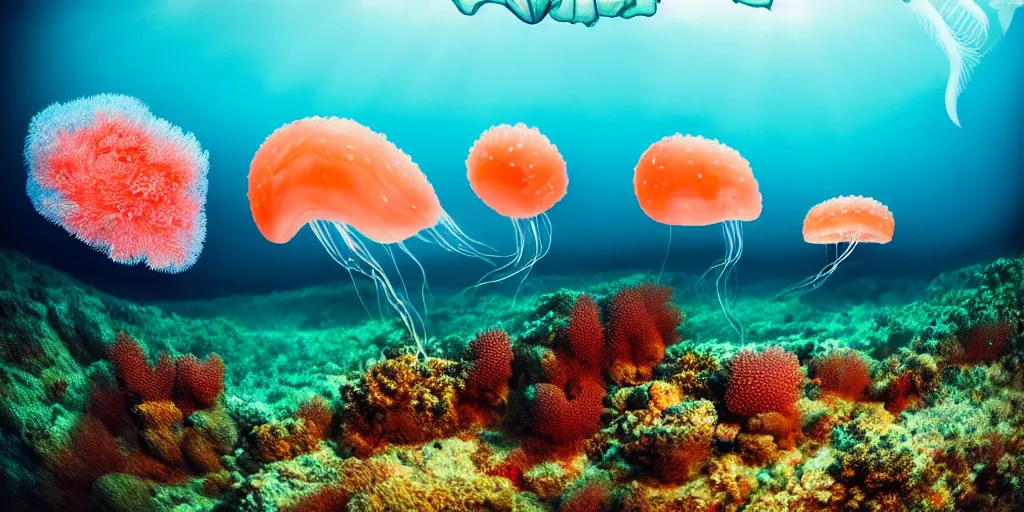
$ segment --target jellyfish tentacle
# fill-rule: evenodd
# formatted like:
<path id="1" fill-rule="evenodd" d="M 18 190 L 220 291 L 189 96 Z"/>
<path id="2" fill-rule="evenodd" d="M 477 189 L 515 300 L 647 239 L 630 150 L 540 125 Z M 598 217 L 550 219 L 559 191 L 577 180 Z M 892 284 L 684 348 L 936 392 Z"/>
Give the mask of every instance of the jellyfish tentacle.
<path id="1" fill-rule="evenodd" d="M 725 221 L 723 225 L 727 248 L 725 262 L 721 267 L 716 283 L 716 291 L 718 300 L 726 319 L 739 336 L 741 345 L 745 342 L 745 332 L 742 322 L 731 312 L 727 293 L 723 294 L 723 279 L 727 285 L 729 277 L 738 263 L 743 251 L 743 244 L 737 221 Z"/>
<path id="2" fill-rule="evenodd" d="M 426 334 L 424 319 L 412 304 L 403 278 L 394 259 L 393 253 L 389 247 L 383 248 L 391 259 L 400 280 L 404 294 L 394 286 L 381 264 L 358 235 L 350 226 L 340 222 L 318 221 L 310 224 L 318 239 L 334 260 L 352 274 L 357 273 L 369 278 L 373 281 L 378 291 L 378 302 L 381 294 L 396 312 L 415 343 L 417 348 L 417 355 L 426 358 L 426 352 L 423 345 Z"/>
<path id="3" fill-rule="evenodd" d="M 547 254 L 551 247 L 553 225 L 546 213 L 528 220 L 534 244 L 534 255 L 531 260 L 525 267 L 525 272 L 518 286 L 512 302 L 514 307 L 517 298 L 526 280 L 535 264 Z"/>
<path id="4" fill-rule="evenodd" d="M 668 228 L 668 240 L 666 246 L 665 254 L 662 263 L 658 276 L 655 282 L 659 283 L 664 273 L 668 260 L 671 247 L 672 239 L 672 228 L 671 224 Z"/>
<path id="5" fill-rule="evenodd" d="M 837 246 L 837 256 L 835 260 L 831 261 L 822 268 L 817 274 L 808 277 L 796 284 L 785 289 L 775 296 L 777 298 L 792 294 L 796 296 L 800 296 L 816 290 L 822 286 L 825 282 L 838 268 L 840 264 L 851 256 L 855 248 L 859 245 L 859 241 L 855 237 L 847 245 L 841 254 L 838 251 L 838 243 Z"/>
<path id="6" fill-rule="evenodd" d="M 526 219 L 511 219 L 516 245 L 515 253 L 509 256 L 510 260 L 501 266 L 492 270 L 486 274 L 474 285 L 466 290 L 472 290 L 482 286 L 501 282 L 521 274 L 525 274 L 520 281 L 513 298 L 514 303 L 525 281 L 535 264 L 546 256 L 551 249 L 553 224 L 546 212 L 537 216 Z"/>
<path id="7" fill-rule="evenodd" d="M 421 291 L 421 298 L 423 306 L 424 328 L 424 339 L 427 340 L 426 331 L 426 321 L 428 317 L 427 304 L 426 296 L 430 292 L 425 269 L 422 264 L 403 242 L 399 242 L 397 245 L 404 254 L 408 257 L 416 264 L 420 271 L 422 280 Z"/>
<path id="8" fill-rule="evenodd" d="M 307 224 L 318 240 L 332 259 L 346 270 L 353 282 L 353 288 L 361 305 L 366 312 L 368 316 L 373 317 L 360 292 L 353 273 L 353 268 L 343 260 L 345 258 L 329 236 L 329 229 L 322 225 L 324 221 L 312 221 Z M 378 311 L 382 319 L 383 315 L 378 299 Z M 362 273 L 358 268 L 358 272 Z"/>
<path id="9" fill-rule="evenodd" d="M 430 243 L 436 244 L 448 251 L 475 258 L 480 259 L 494 266 L 492 258 L 501 258 L 510 256 L 498 254 L 494 248 L 467 235 L 454 221 L 447 213 L 442 213 L 436 226 L 426 231 L 427 235 L 417 234 L 417 238 Z"/>

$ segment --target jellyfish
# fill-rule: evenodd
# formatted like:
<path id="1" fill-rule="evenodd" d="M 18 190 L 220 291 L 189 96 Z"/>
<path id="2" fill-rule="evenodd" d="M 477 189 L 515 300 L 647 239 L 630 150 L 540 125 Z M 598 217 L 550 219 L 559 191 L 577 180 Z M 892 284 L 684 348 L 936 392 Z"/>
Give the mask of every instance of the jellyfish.
<path id="1" fill-rule="evenodd" d="M 840 264 L 846 260 L 860 243 L 872 243 L 885 244 L 892 240 L 895 224 L 893 215 L 885 205 L 875 199 L 858 196 L 840 196 L 825 201 L 812 207 L 806 215 L 803 225 L 803 236 L 806 243 L 836 245 L 836 258 L 816 274 L 784 290 L 778 295 L 803 294 L 816 290 L 837 270 Z M 846 247 L 840 252 L 840 247 L 843 243 Z"/>
<path id="2" fill-rule="evenodd" d="M 35 209 L 43 216 L 119 264 L 145 263 L 150 269 L 168 273 L 182 273 L 196 262 L 201 252 L 206 233 L 205 205 L 207 188 L 208 154 L 193 135 L 153 115 L 143 102 L 133 97 L 113 94 L 102 94 L 51 105 L 32 118 L 24 152 L 28 167 L 27 192 Z"/>
<path id="3" fill-rule="evenodd" d="M 248 178 L 248 197 L 253 218 L 261 234 L 270 242 L 282 244 L 291 240 L 307 224 L 331 258 L 354 276 L 358 274 L 368 277 L 397 313 L 416 344 L 419 355 L 427 356 L 423 344 L 426 339 L 425 313 L 420 313 L 412 301 L 395 257 L 396 251 L 403 253 L 417 265 L 424 277 L 420 295 L 425 308 L 426 279 L 422 266 L 406 243 L 411 238 L 433 243 L 451 252 L 487 260 L 486 247 L 467 236 L 443 210 L 431 184 L 413 160 L 384 136 L 350 119 L 311 117 L 287 124 L 273 132 L 258 149 L 252 161 Z"/>
<path id="4" fill-rule="evenodd" d="M 511 220 L 514 234 L 515 252 L 511 254 L 508 262 L 485 275 L 476 286 L 503 281 L 519 274 L 523 274 L 516 292 L 516 296 L 534 265 L 547 254 L 551 246 L 552 224 L 546 212 L 565 196 L 568 184 L 566 163 L 555 145 L 537 129 L 519 123 L 513 126 L 505 124 L 491 127 L 481 135 L 471 148 L 466 162 L 467 174 L 472 190 L 486 205 L 499 214 Z"/>
<path id="5" fill-rule="evenodd" d="M 531 24 L 540 23 L 547 15 L 557 22 L 581 23 L 588 27 L 593 25 L 602 17 L 617 17 L 626 19 L 638 16 L 648 17 L 655 14 L 659 0 L 635 0 L 628 2 L 616 0 L 453 0 L 457 9 L 465 15 L 475 15 L 482 5 L 489 3 L 503 5 L 524 23 Z"/>
<path id="6" fill-rule="evenodd" d="M 642 155 L 635 169 L 633 186 L 640 208 L 652 219 L 665 225 L 672 226 L 701 226 L 721 224 L 726 244 L 726 253 L 724 259 L 708 270 L 719 269 L 716 285 L 717 298 L 726 320 L 744 342 L 745 336 L 742 324 L 730 311 L 727 294 L 722 291 L 743 253 L 742 222 L 756 221 L 762 210 L 762 199 L 757 181 L 754 177 L 749 163 L 735 150 L 717 141 L 698 136 L 683 136 L 677 133 L 652 144 Z"/>

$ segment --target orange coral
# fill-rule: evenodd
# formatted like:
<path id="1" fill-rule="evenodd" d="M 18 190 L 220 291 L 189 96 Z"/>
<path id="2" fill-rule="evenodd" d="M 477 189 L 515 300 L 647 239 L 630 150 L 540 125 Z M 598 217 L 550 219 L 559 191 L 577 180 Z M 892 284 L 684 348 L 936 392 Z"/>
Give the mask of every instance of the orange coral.
<path id="1" fill-rule="evenodd" d="M 173 402 L 165 400 L 166 401 L 158 401 L 144 402 L 134 407 L 133 410 L 141 422 L 144 428 L 172 428 L 181 423 L 184 419 L 184 415 Z"/>
<path id="2" fill-rule="evenodd" d="M 296 417 L 304 421 L 305 427 L 310 433 L 310 435 L 322 440 L 327 438 L 330 428 L 334 412 L 326 400 L 319 396 L 316 396 L 311 399 L 301 404 L 296 412 Z"/>
<path id="3" fill-rule="evenodd" d="M 262 462 L 270 462 L 292 458 L 299 455 L 313 451 L 318 445 L 321 439 L 319 435 L 321 431 L 317 428 L 306 428 L 305 422 L 287 420 L 283 422 L 272 422 L 255 427 L 251 434 L 251 448 L 250 452 L 255 459 Z"/>

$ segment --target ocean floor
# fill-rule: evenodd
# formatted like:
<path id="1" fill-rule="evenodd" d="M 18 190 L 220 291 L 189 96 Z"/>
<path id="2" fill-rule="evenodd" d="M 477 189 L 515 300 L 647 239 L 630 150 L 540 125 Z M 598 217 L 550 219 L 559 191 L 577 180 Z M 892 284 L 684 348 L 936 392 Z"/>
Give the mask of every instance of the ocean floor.
<path id="1" fill-rule="evenodd" d="M 746 344 L 741 344 L 707 289 L 698 294 L 695 276 L 667 275 L 656 285 L 639 275 L 532 277 L 514 303 L 505 295 L 434 290 L 428 298 L 430 325 L 426 359 L 416 356 L 400 323 L 369 300 L 367 315 L 348 282 L 268 295 L 143 305 L 112 297 L 18 254 L 0 251 L 0 502 L 9 510 L 232 510 L 251 511 L 560 510 L 571 511 L 1024 510 L 1024 258 L 1006 259 L 937 276 L 930 282 L 859 280 L 783 301 L 772 296 L 785 282 L 744 289 L 731 311 L 745 322 Z"/>

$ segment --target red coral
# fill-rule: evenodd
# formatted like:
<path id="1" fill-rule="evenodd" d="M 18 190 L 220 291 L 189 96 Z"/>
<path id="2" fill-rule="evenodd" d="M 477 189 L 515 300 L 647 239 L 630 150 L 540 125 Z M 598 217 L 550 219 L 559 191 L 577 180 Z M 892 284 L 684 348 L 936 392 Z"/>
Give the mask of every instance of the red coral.
<path id="1" fill-rule="evenodd" d="M 895 415 L 900 414 L 908 406 L 913 393 L 913 384 L 912 373 L 908 370 L 903 373 L 898 377 L 891 380 L 887 389 L 887 393 L 885 405 L 886 410 Z"/>
<path id="2" fill-rule="evenodd" d="M 1003 321 L 979 324 L 968 329 L 960 335 L 961 345 L 961 351 L 953 357 L 954 363 L 970 365 L 989 362 L 996 360 L 1007 352 L 1015 332 L 1014 326 L 1008 322 Z"/>
<path id="3" fill-rule="evenodd" d="M 638 286 L 621 290 L 612 299 L 609 306 L 610 319 L 608 333 L 611 363 L 608 371 L 610 379 L 620 385 L 635 385 L 650 380 L 653 368 L 663 360 L 666 347 L 681 340 L 677 330 L 683 319 L 680 311 L 672 302 L 673 289 L 669 287 L 646 283 Z"/>
<path id="4" fill-rule="evenodd" d="M 224 389 L 225 366 L 223 360 L 216 354 L 211 354 L 204 362 L 190 354 L 178 358 L 175 386 L 176 403 L 186 416 L 198 409 L 212 406 Z"/>
<path id="5" fill-rule="evenodd" d="M 128 409 L 123 392 L 114 384 L 105 380 L 97 380 L 92 382 L 86 408 L 86 412 L 100 421 L 113 433 L 120 433 L 132 427 L 132 419 L 128 413 Z"/>
<path id="6" fill-rule="evenodd" d="M 470 392 L 478 396 L 491 395 L 503 400 L 508 391 L 508 382 L 512 375 L 512 366 L 513 355 L 510 338 L 503 330 L 492 330 L 480 333 L 468 347 L 474 359 L 467 383 Z"/>
<path id="7" fill-rule="evenodd" d="M 863 397 L 864 391 L 871 382 L 870 373 L 867 360 L 856 351 L 844 351 L 834 350 L 814 360 L 811 366 L 814 376 L 818 380 L 823 391 L 854 401 L 858 400 Z"/>
<path id="8" fill-rule="evenodd" d="M 591 482 L 565 496 L 563 501 L 558 509 L 561 512 L 601 512 L 607 510 L 611 510 L 612 494 L 612 488 L 608 481 L 601 480 L 599 481 Z"/>
<path id="9" fill-rule="evenodd" d="M 605 330 L 601 322 L 599 309 L 592 296 L 580 294 L 575 302 L 565 334 L 567 342 L 576 360 L 580 363 L 583 370 L 595 375 L 601 372 L 605 363 Z"/>
<path id="10" fill-rule="evenodd" d="M 731 412 L 745 416 L 751 416 L 762 413 L 771 412 L 789 413 L 793 411 L 800 392 L 803 376 L 797 356 L 778 347 L 771 347 L 759 353 L 745 349 L 735 356 L 730 366 L 730 375 L 725 397 L 727 407 Z"/>
<path id="11" fill-rule="evenodd" d="M 603 399 L 605 392 L 603 384 L 591 379 L 582 379 L 567 391 L 557 385 L 546 383 L 539 383 L 534 386 L 532 427 L 536 433 L 556 443 L 567 443 L 576 441 L 593 435 L 600 427 L 600 417 L 603 410 Z"/>
<path id="12" fill-rule="evenodd" d="M 91 484 L 96 479 L 105 474 L 124 471 L 126 463 L 126 456 L 120 449 L 115 438 L 106 429 L 102 423 L 89 416 L 81 416 L 70 432 L 70 445 L 59 454 L 61 476 L 73 482 Z"/>
<path id="13" fill-rule="evenodd" d="M 161 353 L 156 364 L 151 366 L 144 352 L 138 342 L 123 332 L 118 332 L 114 343 L 106 347 L 107 354 L 125 390 L 129 392 L 136 401 L 153 401 L 170 399 L 174 386 L 176 370 L 173 359 L 169 355 Z"/>

